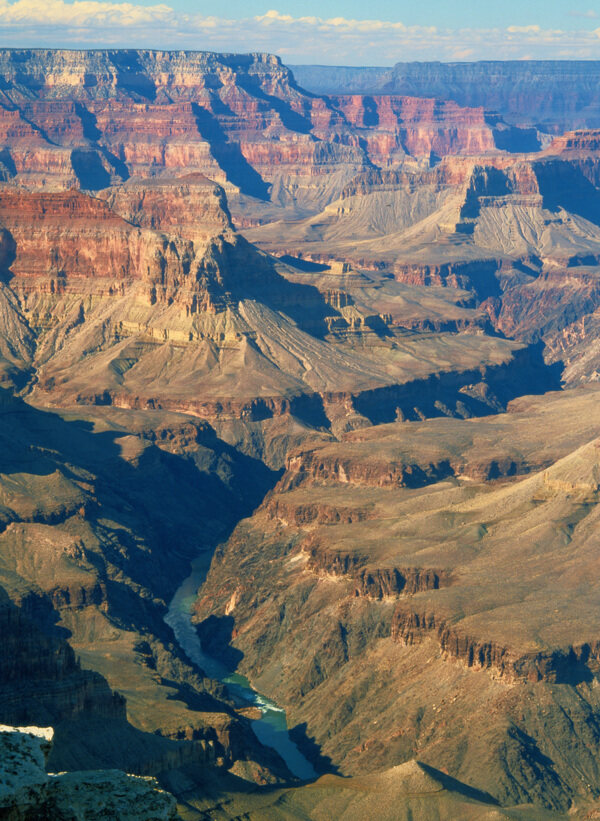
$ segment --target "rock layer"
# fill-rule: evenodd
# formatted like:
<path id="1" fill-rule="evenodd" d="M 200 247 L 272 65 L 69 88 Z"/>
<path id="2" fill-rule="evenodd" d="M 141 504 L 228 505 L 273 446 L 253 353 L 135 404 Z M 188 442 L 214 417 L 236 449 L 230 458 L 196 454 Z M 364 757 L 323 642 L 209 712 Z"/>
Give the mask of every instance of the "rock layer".
<path id="1" fill-rule="evenodd" d="M 490 61 L 444 63 L 438 62 L 398 63 L 392 68 L 364 68 L 313 66 L 293 66 L 294 75 L 304 87 L 318 94 L 354 93 L 407 95 L 451 100 L 463 106 L 483 105 L 504 115 L 509 121 L 537 125 L 544 130 L 559 131 L 575 128 L 599 127 L 597 79 L 600 73 L 600 63 L 596 61 L 548 60 Z"/>
<path id="2" fill-rule="evenodd" d="M 0 75 L 4 79 L 0 107 L 1 168 L 3 177 L 29 186 L 63 188 L 73 185 L 95 191 L 132 176 L 180 175 L 191 171 L 203 173 L 240 195 L 301 211 L 331 201 L 357 172 L 373 165 L 390 166 L 410 155 L 451 154 L 468 151 L 538 150 L 536 133 L 507 126 L 496 116 L 450 104 L 403 98 L 320 98 L 303 91 L 275 55 L 224 55 L 200 52 L 4 50 L 0 55 Z M 235 211 L 243 222 L 247 204 L 244 200 Z"/>
<path id="3" fill-rule="evenodd" d="M 588 584 L 595 561 L 595 533 L 598 510 L 598 446 L 595 407 L 596 389 L 516 401 L 510 413 L 486 420 L 405 422 L 346 433 L 345 441 L 291 454 L 286 472 L 260 509 L 240 525 L 216 555 L 196 605 L 200 634 L 207 648 L 239 666 L 262 689 L 285 705 L 293 718 L 346 775 L 379 770 L 417 754 L 507 805 L 521 801 L 565 811 L 575 802 L 590 803 L 595 797 L 595 781 L 586 788 L 572 772 L 581 762 L 592 779 L 594 768 L 587 746 L 598 747 L 600 733 L 587 722 L 597 709 L 594 685 L 598 672 L 598 623 L 595 617 L 596 586 Z M 472 736 L 473 721 L 477 723 L 479 743 Z"/>

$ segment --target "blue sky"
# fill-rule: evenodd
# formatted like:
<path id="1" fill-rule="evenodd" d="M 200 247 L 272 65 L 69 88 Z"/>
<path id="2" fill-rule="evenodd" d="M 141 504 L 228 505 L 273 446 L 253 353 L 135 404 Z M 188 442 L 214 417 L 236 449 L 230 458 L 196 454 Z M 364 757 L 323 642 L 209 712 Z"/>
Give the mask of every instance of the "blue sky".
<path id="1" fill-rule="evenodd" d="M 453 28 L 460 27 L 488 27 L 539 24 L 555 28 L 579 28 L 583 22 L 593 28 L 600 24 L 600 3 L 574 3 L 570 0 L 419 0 L 401 0 L 394 2 L 387 0 L 370 0 L 366 3 L 362 0 L 304 0 L 300 2 L 282 2 L 273 4 L 275 0 L 228 0 L 223 6 L 227 17 L 241 18 L 264 14 L 272 8 L 295 17 L 311 15 L 329 18 L 341 16 L 352 19 L 372 18 L 387 21 L 401 21 L 408 25 L 436 26 Z M 169 3 L 175 10 L 200 13 L 208 16 L 215 13 L 214 3 L 189 0 L 173 0 Z M 585 19 L 574 15 L 572 9 L 578 9 L 580 14 L 598 9 L 599 18 L 594 27 L 592 18 Z M 145 0 L 141 5 L 149 6 L 154 4 L 154 0 Z"/>
<path id="2" fill-rule="evenodd" d="M 551 59 L 600 59 L 600 0 L 500 0 L 401 0 L 395 3 L 388 0 L 345 0 L 305 0 L 301 3 L 283 0 L 230 0 L 218 5 L 199 0 L 0 0 L 0 46 L 82 47 L 133 47 L 194 49 L 220 51 L 267 51 L 279 54 L 286 63 L 318 63 L 338 65 L 389 65 L 404 60 Z"/>

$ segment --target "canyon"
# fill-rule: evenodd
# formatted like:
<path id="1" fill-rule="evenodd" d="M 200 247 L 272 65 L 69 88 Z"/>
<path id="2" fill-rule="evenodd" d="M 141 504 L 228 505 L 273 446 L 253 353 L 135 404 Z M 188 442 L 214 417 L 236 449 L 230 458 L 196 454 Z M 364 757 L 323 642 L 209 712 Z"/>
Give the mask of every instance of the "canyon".
<path id="1" fill-rule="evenodd" d="M 597 594 L 591 581 L 596 560 L 598 466 L 597 389 L 593 388 L 513 401 L 507 414 L 463 421 L 444 419 L 382 425 L 346 434 L 343 441 L 290 455 L 285 474 L 252 518 L 240 523 L 213 563 L 196 608 L 205 647 L 230 646 L 230 663 L 238 662 L 260 689 L 283 696 L 290 716 L 345 775 L 363 775 L 417 757 L 507 804 L 534 798 L 549 809 L 566 810 L 558 784 L 569 782 L 575 792 L 582 788 L 565 774 L 573 765 L 555 734 L 568 733 L 570 750 L 585 773 L 596 770 L 592 757 L 584 766 L 581 750 L 594 748 L 598 737 L 593 725 L 597 627 L 590 619 Z M 433 704 L 418 696 L 435 690 Z M 526 725 L 531 736 L 528 742 L 517 730 Z M 512 765 L 515 756 L 524 761 L 517 773 Z M 571 729 L 560 728 L 566 712 Z"/>
<path id="2" fill-rule="evenodd" d="M 550 133 L 558 133 L 574 128 L 597 128 L 599 124 L 598 95 L 597 87 L 600 65 L 597 60 L 524 60 L 486 60 L 470 62 L 399 62 L 390 68 L 326 66 L 291 66 L 297 80 L 305 88 L 319 95 L 344 93 L 381 94 L 397 94 L 454 101 L 464 106 L 481 106 L 501 114 L 510 122 L 530 124 Z"/>
<path id="3" fill-rule="evenodd" d="M 154 799 L 157 785 L 175 795 L 180 818 L 407 818 L 593 818 L 600 810 L 599 640 L 597 571 L 600 335 L 600 136 L 593 118 L 594 92 L 576 71 L 559 83 L 554 65 L 504 65 L 499 91 L 484 100 L 471 91 L 487 64 L 473 64 L 469 77 L 455 66 L 330 75 L 337 83 L 317 94 L 318 67 L 295 74 L 274 55 L 168 51 L 1 49 L 0 54 L 0 601 L 0 720 L 9 728 L 53 728 L 53 746 L 40 770 L 115 772 Z M 256 726 L 265 709 L 286 717 L 277 724 L 303 775 Z M 506 88 L 519 72 L 522 80 L 510 99 Z"/>

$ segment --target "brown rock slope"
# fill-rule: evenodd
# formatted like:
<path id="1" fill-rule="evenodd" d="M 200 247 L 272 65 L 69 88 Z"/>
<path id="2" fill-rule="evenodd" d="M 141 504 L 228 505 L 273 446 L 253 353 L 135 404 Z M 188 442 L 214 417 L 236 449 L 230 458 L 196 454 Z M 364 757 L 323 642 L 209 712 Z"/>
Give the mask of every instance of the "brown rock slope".
<path id="1" fill-rule="evenodd" d="M 527 805 L 508 809 L 502 808 L 488 795 L 477 791 L 418 761 L 412 760 L 380 773 L 344 778 L 330 774 L 323 776 L 314 783 L 301 787 L 271 790 L 269 794 L 255 795 L 244 794 L 232 787 L 226 795 L 193 797 L 180 810 L 182 817 L 190 820 L 208 817 L 242 817 L 258 821 L 279 821 L 284 818 L 290 821 L 310 818 L 316 821 L 328 821 L 332 818 L 355 821 L 367 818 L 376 818 L 382 821 L 445 821 L 449 819 L 497 821 L 516 819 L 543 821 L 566 819 L 567 815 Z"/>
<path id="2" fill-rule="evenodd" d="M 51 764 L 57 768 L 118 766 L 132 772 L 158 774 L 186 765 L 226 769 L 238 761 L 247 761 L 246 772 L 263 781 L 288 772 L 276 755 L 258 745 L 247 720 L 239 715 L 223 687 L 189 665 L 163 621 L 168 602 L 199 550 L 207 550 L 235 523 L 242 509 L 251 510 L 269 485 L 268 471 L 221 443 L 206 424 L 173 415 L 116 412 L 66 418 L 32 408 L 2 392 L 0 450 L 0 573 L 3 637 L 0 671 L 0 718 L 4 721 L 54 725 L 57 736 Z M 252 474 L 254 491 L 245 487 Z"/>
<path id="3" fill-rule="evenodd" d="M 8 187 L 0 190 L 0 222 L 5 226 L 4 325 L 16 342 L 6 349 L 6 384 L 29 385 L 37 402 L 56 405 L 90 404 L 183 411 L 209 420 L 227 440 L 280 465 L 288 445 L 310 433 L 320 439 L 345 428 L 392 420 L 397 416 L 468 415 L 499 409 L 526 386 L 543 389 L 552 383 L 533 348 L 480 332 L 491 328 L 485 312 L 461 308 L 467 293 L 449 299 L 432 297 L 427 290 L 350 277 L 334 283 L 314 282 L 286 268 L 282 277 L 271 259 L 260 253 L 231 227 L 222 189 L 200 176 L 149 183 L 134 180 L 91 197 L 78 191 L 25 193 Z"/>
<path id="4" fill-rule="evenodd" d="M 314 739 L 323 756 L 347 775 L 381 770 L 416 757 L 508 805 L 527 801 L 558 810 L 588 806 L 600 792 L 597 764 L 600 730 L 597 724 L 598 622 L 597 558 L 599 457 L 597 391 L 593 389 L 515 402 L 507 415 L 479 420 L 400 423 L 347 434 L 343 442 L 292 455 L 280 483 L 253 517 L 241 523 L 216 555 L 196 608 L 202 641 L 216 653 L 227 654 L 258 686 L 286 706 L 300 740 Z"/>
<path id="5" fill-rule="evenodd" d="M 358 177 L 346 187 L 341 197 L 319 214 L 294 223 L 274 223 L 246 231 L 246 236 L 261 247 L 280 256 L 293 256 L 324 263 L 339 259 L 354 267 L 383 272 L 408 285 L 430 285 L 471 290 L 474 304 L 486 309 L 495 327 L 507 336 L 524 340 L 544 340 L 547 362 L 562 363 L 565 381 L 573 385 L 595 377 L 598 370 L 597 331 L 600 204 L 598 189 L 598 153 L 594 132 L 558 138 L 545 153 L 516 157 L 459 158 L 448 157 L 431 170 L 372 171 Z"/>

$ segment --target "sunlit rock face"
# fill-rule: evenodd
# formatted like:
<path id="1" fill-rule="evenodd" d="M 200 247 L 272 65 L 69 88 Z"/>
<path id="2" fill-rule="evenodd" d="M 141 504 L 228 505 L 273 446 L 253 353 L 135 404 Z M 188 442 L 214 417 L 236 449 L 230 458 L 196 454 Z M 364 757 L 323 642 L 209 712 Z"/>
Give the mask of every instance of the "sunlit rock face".
<path id="1" fill-rule="evenodd" d="M 52 747 L 53 728 L 15 727 L 0 725 L 0 811 L 4 818 L 17 821 L 42 817 L 89 819 L 98 818 L 99 814 L 131 821 L 142 817 L 159 821 L 176 818 L 176 803 L 173 796 L 159 789 L 158 784 L 154 779 L 128 775 L 118 770 L 75 772 L 48 775 L 45 770 L 47 759 Z"/>
<path id="2" fill-rule="evenodd" d="M 245 196 L 301 210 L 329 202 L 355 174 L 374 165 L 388 167 L 411 157 L 465 153 L 536 150 L 539 146 L 535 132 L 507 126 L 497 115 L 486 114 L 482 108 L 463 108 L 452 102 L 385 96 L 316 97 L 298 86 L 291 72 L 273 54 L 223 55 L 202 52 L 13 50 L 0 52 L 0 74 L 4 83 L 0 101 L 0 170 L 4 178 L 32 187 L 100 189 L 131 176 L 147 177 L 199 172 Z"/>
<path id="3" fill-rule="evenodd" d="M 532 802 L 539 812 L 596 806 L 595 757 L 599 748 L 596 679 L 600 666 L 597 611 L 598 587 L 591 579 L 596 559 L 600 464 L 596 407 L 599 394 L 596 385 L 582 389 L 514 400 L 508 413 L 476 420 L 439 420 L 381 425 L 347 433 L 341 442 L 300 449 L 289 456 L 282 478 L 253 515 L 240 523 L 215 558 L 196 605 L 196 616 L 204 645 L 234 660 L 264 691 L 277 696 L 306 735 L 347 777 L 375 773 L 416 756 L 493 796 L 504 806 Z M 569 776 L 574 762 L 592 777 L 585 782 Z"/>

